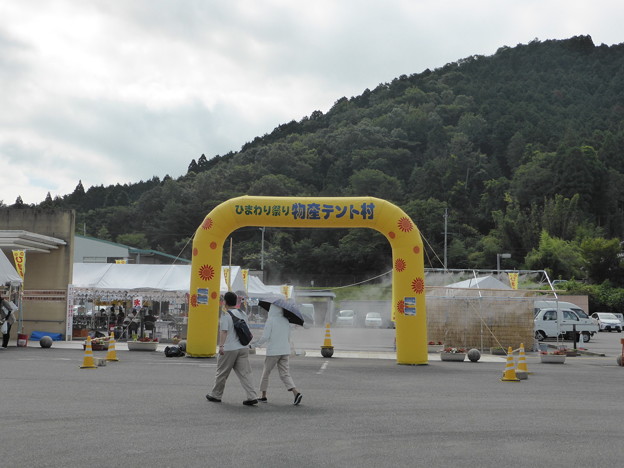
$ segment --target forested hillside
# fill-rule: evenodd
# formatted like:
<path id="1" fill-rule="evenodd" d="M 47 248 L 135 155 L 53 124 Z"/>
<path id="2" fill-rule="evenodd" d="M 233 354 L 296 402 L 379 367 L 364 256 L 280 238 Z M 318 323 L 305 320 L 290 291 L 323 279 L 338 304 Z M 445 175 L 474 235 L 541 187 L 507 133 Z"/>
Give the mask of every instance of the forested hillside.
<path id="1" fill-rule="evenodd" d="M 588 35 L 561 41 L 536 41 L 514 47 L 502 47 L 492 56 L 471 56 L 436 70 L 396 78 L 352 98 L 340 97 L 326 114 L 316 111 L 299 121 L 292 121 L 226 155 L 192 159 L 186 175 L 176 180 L 166 177 L 130 185 L 84 188 L 80 183 L 72 194 L 54 199 L 49 197 L 40 206 L 74 207 L 77 211 L 78 231 L 94 236 L 190 258 L 189 240 L 207 212 L 229 198 L 241 195 L 312 196 L 376 196 L 401 206 L 420 228 L 427 246 L 427 267 L 441 268 L 444 248 L 444 213 L 448 209 L 448 268 L 496 268 L 496 253 L 512 253 L 504 268 L 550 269 L 553 277 L 585 279 L 599 284 L 607 278 L 619 285 L 624 277 L 620 258 L 624 219 L 624 45 L 595 46 Z M 314 282 L 318 286 L 361 280 L 392 269 L 389 246 L 380 234 L 366 230 L 337 230 L 266 229 L 264 268 L 271 281 Z M 259 270 L 261 230 L 246 228 L 233 233 L 233 263 Z"/>

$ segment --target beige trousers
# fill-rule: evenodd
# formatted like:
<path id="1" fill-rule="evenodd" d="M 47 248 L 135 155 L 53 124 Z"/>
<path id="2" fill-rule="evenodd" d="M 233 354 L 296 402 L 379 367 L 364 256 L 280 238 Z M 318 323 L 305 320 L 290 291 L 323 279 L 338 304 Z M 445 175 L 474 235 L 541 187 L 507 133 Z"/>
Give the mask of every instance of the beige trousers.
<path id="1" fill-rule="evenodd" d="M 210 395 L 221 400 L 223 394 L 227 378 L 232 370 L 236 373 L 247 396 L 247 400 L 253 400 L 258 398 L 253 383 L 251 366 L 249 360 L 249 348 L 243 348 L 237 350 L 227 351 L 222 355 L 218 355 L 215 383 Z"/>
<path id="2" fill-rule="evenodd" d="M 289 370 L 289 355 L 276 355 L 272 356 L 266 356 L 264 363 L 263 373 L 261 378 L 260 391 L 262 392 L 266 392 L 268 388 L 269 376 L 273 368 L 277 365 L 280 378 L 288 390 L 290 390 L 295 387 L 293 380 L 290 375 Z"/>

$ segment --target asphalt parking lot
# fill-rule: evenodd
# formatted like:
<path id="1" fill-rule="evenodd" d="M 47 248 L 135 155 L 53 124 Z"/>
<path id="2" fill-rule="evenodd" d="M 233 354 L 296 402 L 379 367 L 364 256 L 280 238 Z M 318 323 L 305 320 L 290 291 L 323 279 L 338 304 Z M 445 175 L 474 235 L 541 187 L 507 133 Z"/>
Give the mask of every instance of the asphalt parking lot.
<path id="1" fill-rule="evenodd" d="M 383 354 L 374 359 L 338 352 L 330 359 L 310 355 L 291 358 L 292 375 L 304 396 L 301 406 L 293 407 L 291 395 L 282 388 L 277 374 L 271 376 L 269 403 L 253 407 L 242 406 L 244 394 L 234 374 L 229 378 L 222 404 L 209 403 L 205 398 L 214 381 L 215 359 L 167 358 L 160 352 L 116 351 L 120 360 L 95 369 L 80 369 L 85 353 L 80 349 L 63 348 L 56 344 L 50 350 L 31 345 L 27 348 L 9 348 L 0 352 L 0 379 L 2 391 L 3 466 L 72 467 L 91 465 L 110 467 L 290 466 L 311 467 L 447 466 L 454 465 L 489 467 L 514 466 L 618 466 L 622 463 L 623 407 L 620 401 L 624 369 L 616 365 L 613 355 L 569 358 L 564 365 L 540 364 L 537 354 L 527 353 L 529 378 L 520 382 L 500 382 L 506 359 L 477 362 L 440 362 L 434 355 L 427 366 L 400 366 Z M 258 386 L 264 356 L 251 355 L 255 381 Z M 104 358 L 106 352 L 93 353 Z"/>

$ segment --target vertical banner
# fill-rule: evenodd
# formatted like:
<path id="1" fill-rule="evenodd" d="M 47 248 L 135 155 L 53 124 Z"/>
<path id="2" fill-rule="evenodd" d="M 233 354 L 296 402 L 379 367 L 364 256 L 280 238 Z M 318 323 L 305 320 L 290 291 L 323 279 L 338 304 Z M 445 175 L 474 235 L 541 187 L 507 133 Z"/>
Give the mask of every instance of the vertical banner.
<path id="1" fill-rule="evenodd" d="M 223 267 L 223 271 L 224 277 L 227 287 L 228 291 L 231 291 L 230 272 L 230 267 Z"/>
<path id="2" fill-rule="evenodd" d="M 137 308 L 135 307 L 141 308 L 143 307 L 143 303 L 142 296 L 136 296 L 138 297 L 134 297 L 132 302 L 133 308 Z"/>
<path id="3" fill-rule="evenodd" d="M 12 250 L 16 269 L 19 275 L 21 276 L 22 280 L 24 279 L 25 271 L 25 251 L 23 250 Z"/>
<path id="4" fill-rule="evenodd" d="M 517 290 L 518 288 L 518 284 L 519 274 L 517 273 L 508 273 L 509 281 L 510 281 L 510 285 L 512 289 Z"/>
<path id="5" fill-rule="evenodd" d="M 284 296 L 288 299 L 290 298 L 290 286 L 288 285 L 282 285 L 281 287 L 281 291 Z"/>
<path id="6" fill-rule="evenodd" d="M 244 284 L 246 294 L 247 292 L 248 294 L 248 284 L 249 270 L 247 269 L 241 269 L 241 274 Z"/>

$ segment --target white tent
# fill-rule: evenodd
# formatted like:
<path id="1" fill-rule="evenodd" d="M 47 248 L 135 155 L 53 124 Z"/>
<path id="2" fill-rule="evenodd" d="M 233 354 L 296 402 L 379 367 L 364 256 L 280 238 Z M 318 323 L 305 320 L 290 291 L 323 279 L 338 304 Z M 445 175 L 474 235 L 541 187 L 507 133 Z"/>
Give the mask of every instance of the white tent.
<path id="1" fill-rule="evenodd" d="M 74 298 L 97 298 L 107 300 L 127 300 L 140 295 L 146 300 L 164 301 L 183 298 L 189 293 L 191 269 L 191 265 L 164 265 L 80 263 L 74 263 L 73 278 L 70 288 Z M 223 293 L 231 290 L 237 292 L 246 290 L 244 283 L 240 266 L 222 267 L 220 290 Z M 263 297 L 270 295 L 282 295 L 280 291 L 281 286 L 266 286 L 257 277 L 248 276 L 248 296 Z M 229 268 L 231 269 L 230 284 L 228 288 L 225 272 Z"/>
<path id="2" fill-rule="evenodd" d="M 513 289 L 511 287 L 490 275 L 481 277 L 472 278 L 445 286 L 448 296 L 469 295 L 473 295 L 479 292 L 490 292 L 502 290 L 508 291 Z"/>
<path id="3" fill-rule="evenodd" d="M 272 296 L 284 296 L 283 286 L 277 285 L 266 285 L 257 277 L 253 276 L 249 276 L 248 281 L 247 296 L 255 298 L 262 298 Z M 291 290 L 289 290 L 289 295 L 292 296 Z"/>
<path id="4" fill-rule="evenodd" d="M 6 256 L 3 251 L 0 250 L 0 281 L 2 285 L 6 285 L 16 287 L 22 284 L 22 279 L 13 266 L 10 261 Z"/>

